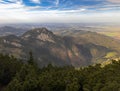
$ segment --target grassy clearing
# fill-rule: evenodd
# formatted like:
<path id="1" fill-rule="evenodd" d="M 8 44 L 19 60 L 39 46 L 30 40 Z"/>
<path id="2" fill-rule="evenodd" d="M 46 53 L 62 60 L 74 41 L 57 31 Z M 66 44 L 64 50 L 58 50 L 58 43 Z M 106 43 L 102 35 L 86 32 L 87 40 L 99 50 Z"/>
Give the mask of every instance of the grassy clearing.
<path id="1" fill-rule="evenodd" d="M 112 37 L 116 39 L 120 39 L 120 27 L 118 26 L 107 26 L 109 27 L 104 27 L 103 31 L 99 32 L 100 34 L 104 34 L 104 35 Z"/>
<path id="2" fill-rule="evenodd" d="M 116 57 L 117 53 L 115 52 L 109 52 L 105 57 L 105 58 L 109 58 Z"/>
<path id="3" fill-rule="evenodd" d="M 103 34 L 107 36 L 112 37 L 116 39 L 120 39 L 120 32 L 113 32 L 109 31 L 111 32 L 100 32 L 98 33 Z"/>
<path id="4" fill-rule="evenodd" d="M 108 36 L 114 37 L 115 36 L 120 36 L 120 32 L 102 32 L 102 34 L 104 34 Z"/>

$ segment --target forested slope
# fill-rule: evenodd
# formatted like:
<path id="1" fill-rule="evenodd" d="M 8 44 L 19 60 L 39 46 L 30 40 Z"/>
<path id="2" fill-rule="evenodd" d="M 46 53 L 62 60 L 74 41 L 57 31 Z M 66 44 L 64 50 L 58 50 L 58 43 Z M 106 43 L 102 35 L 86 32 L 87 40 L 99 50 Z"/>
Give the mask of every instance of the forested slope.
<path id="1" fill-rule="evenodd" d="M 106 67 L 101 67 L 100 63 L 94 66 L 90 66 L 82 68 L 75 68 L 71 66 L 59 67 L 52 66 L 51 64 L 43 68 L 39 68 L 38 69 L 37 64 L 34 63 L 32 54 L 30 52 L 30 56 L 26 63 L 23 63 L 23 61 L 17 59 L 12 56 L 4 55 L 1 54 L 0 57 L 0 87 L 1 91 L 120 91 L 120 61 L 115 61 L 113 60 L 111 64 L 104 66 Z"/>

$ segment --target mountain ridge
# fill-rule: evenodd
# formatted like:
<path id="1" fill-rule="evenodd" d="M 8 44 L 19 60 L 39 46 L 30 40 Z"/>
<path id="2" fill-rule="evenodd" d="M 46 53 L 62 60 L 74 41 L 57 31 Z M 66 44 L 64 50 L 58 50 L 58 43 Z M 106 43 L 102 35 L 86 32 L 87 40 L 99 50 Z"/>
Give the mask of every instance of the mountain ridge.
<path id="1" fill-rule="evenodd" d="M 118 48 L 115 48 L 109 44 L 108 45 L 112 47 L 108 47 L 102 44 L 96 43 L 92 38 L 92 41 L 89 41 L 92 37 L 87 36 L 88 38 L 85 37 L 86 33 L 87 34 L 91 36 L 93 35 L 95 36 L 92 36 L 97 38 L 94 34 L 93 32 L 79 31 L 77 31 L 77 35 L 80 33 L 77 37 L 76 34 L 71 34 L 63 36 L 59 36 L 50 31 L 45 28 L 36 28 L 26 32 L 21 36 L 10 35 L 6 36 L 0 37 L 0 53 L 4 53 L 11 54 L 19 58 L 26 59 L 27 59 L 29 51 L 32 51 L 37 64 L 41 67 L 41 66 L 45 66 L 49 64 L 50 63 L 54 65 L 61 66 L 68 65 L 72 65 L 76 67 L 82 66 L 86 66 L 91 64 L 101 62 L 100 60 L 106 60 L 105 56 L 109 53 L 112 52 L 116 52 L 116 53 L 119 57 L 118 53 L 119 49 L 117 50 L 114 50 Z M 104 39 L 102 38 L 103 36 L 98 34 L 96 35 L 99 35 L 99 38 Z M 115 43 L 119 45 L 119 43 L 115 41 Z M 108 36 L 105 41 L 107 40 L 107 38 L 110 40 Z M 89 37 L 89 40 L 88 39 Z M 97 61 L 98 60 L 100 61 Z"/>

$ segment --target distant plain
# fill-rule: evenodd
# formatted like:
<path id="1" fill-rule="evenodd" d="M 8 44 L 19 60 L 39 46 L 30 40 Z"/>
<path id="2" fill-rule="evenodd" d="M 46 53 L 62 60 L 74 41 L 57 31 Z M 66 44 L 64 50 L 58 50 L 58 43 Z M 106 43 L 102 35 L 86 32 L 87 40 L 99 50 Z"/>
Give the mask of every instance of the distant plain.
<path id="1" fill-rule="evenodd" d="M 119 39 L 120 41 L 120 27 L 113 26 L 109 27 L 111 26 L 107 27 L 102 28 L 105 30 L 97 32 L 103 34 L 104 34 L 104 35 L 112 37 L 116 39 Z"/>

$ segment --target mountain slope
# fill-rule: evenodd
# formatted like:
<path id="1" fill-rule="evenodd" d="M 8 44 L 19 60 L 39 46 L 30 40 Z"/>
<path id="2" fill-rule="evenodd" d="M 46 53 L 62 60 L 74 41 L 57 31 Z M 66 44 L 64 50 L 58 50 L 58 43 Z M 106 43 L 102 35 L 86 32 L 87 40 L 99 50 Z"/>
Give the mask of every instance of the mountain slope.
<path id="1" fill-rule="evenodd" d="M 98 43 L 101 42 L 103 39 L 104 38 L 106 42 L 107 40 L 111 42 L 112 40 L 116 45 L 120 45 L 120 43 L 111 39 L 111 38 L 101 35 L 98 34 L 94 35 L 95 34 L 94 32 L 78 31 L 72 33 L 72 35 L 69 34 L 69 32 L 64 35 L 56 35 L 54 34 L 50 31 L 45 28 L 37 28 L 26 32 L 22 36 L 18 37 L 14 35 L 5 36 L 0 38 L 0 52 L 2 53 L 6 53 L 11 54 L 19 58 L 26 59 L 27 59 L 28 55 L 29 52 L 32 51 L 35 59 L 37 63 L 40 67 L 43 66 L 45 66 L 50 63 L 54 65 L 61 66 L 68 65 L 72 65 L 76 67 L 80 66 L 84 66 L 95 63 L 100 62 L 105 59 L 106 59 L 105 57 L 108 53 L 113 52 L 114 52 L 119 56 L 119 47 L 117 46 L 115 47 L 111 45 L 111 44 L 107 42 L 103 43 Z M 99 38 L 99 42 L 96 41 L 96 38 Z M 95 39 L 91 38 L 94 37 Z M 116 50 L 117 48 L 118 50 Z M 90 36 L 87 36 L 88 35 Z"/>
<path id="2" fill-rule="evenodd" d="M 61 36 L 69 36 L 76 37 L 78 41 L 76 42 L 79 42 L 80 40 L 80 43 L 82 38 L 84 41 L 85 43 L 85 41 L 88 42 L 98 45 L 104 46 L 108 48 L 110 48 L 114 50 L 114 49 L 119 51 L 120 50 L 120 46 L 118 45 L 120 45 L 120 41 L 114 39 L 110 37 L 100 34 L 99 34 L 95 32 L 86 31 L 78 30 L 69 30 L 71 31 L 67 30 L 69 31 L 60 31 L 56 33 L 59 34 Z"/>
<path id="3" fill-rule="evenodd" d="M 57 35 L 62 36 L 70 36 L 74 37 L 74 41 L 76 41 L 76 43 L 83 45 L 83 46 L 88 48 L 88 50 L 89 48 L 92 55 L 93 61 L 93 62 L 97 62 L 101 61 L 100 62 L 104 60 L 106 60 L 106 56 L 112 53 L 113 55 L 110 57 L 107 58 L 115 58 L 120 56 L 120 41 L 114 39 L 110 37 L 102 35 L 103 34 L 99 34 L 95 32 L 86 31 L 78 30 L 70 30 L 66 31 L 66 30 L 64 31 L 59 31 L 55 32 Z"/>

